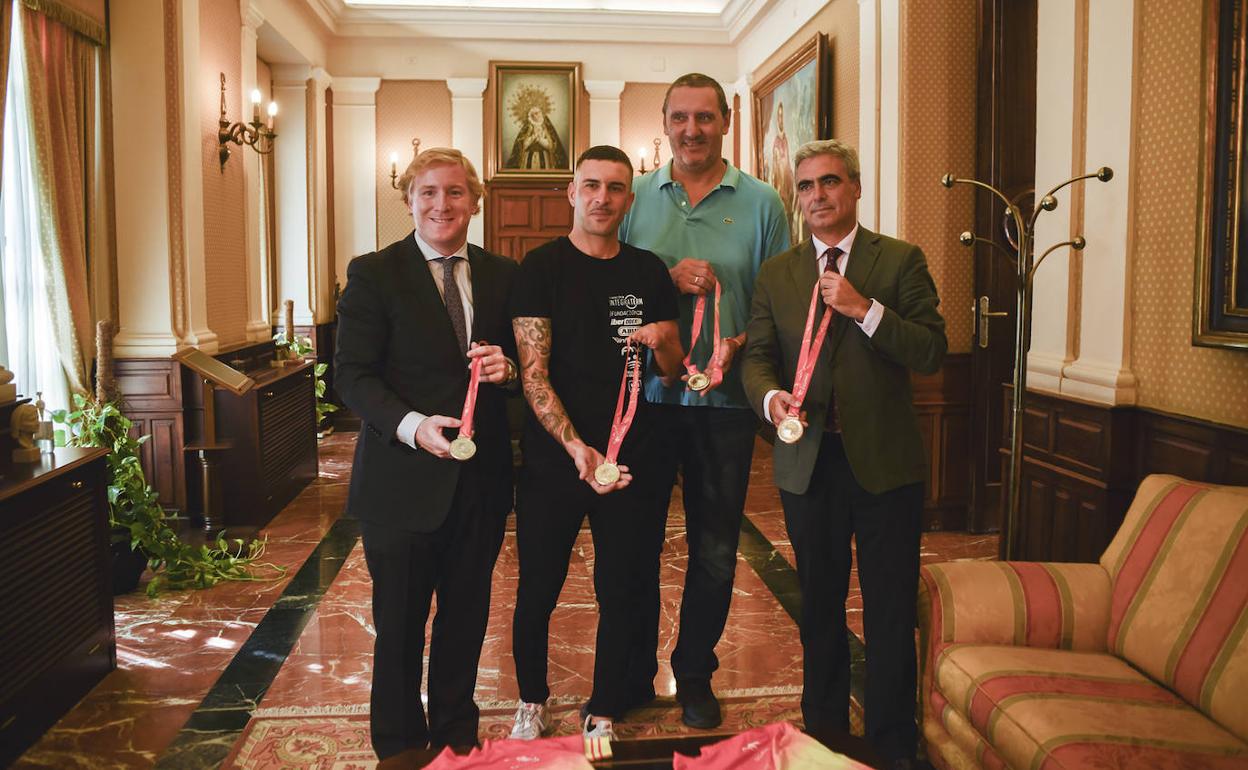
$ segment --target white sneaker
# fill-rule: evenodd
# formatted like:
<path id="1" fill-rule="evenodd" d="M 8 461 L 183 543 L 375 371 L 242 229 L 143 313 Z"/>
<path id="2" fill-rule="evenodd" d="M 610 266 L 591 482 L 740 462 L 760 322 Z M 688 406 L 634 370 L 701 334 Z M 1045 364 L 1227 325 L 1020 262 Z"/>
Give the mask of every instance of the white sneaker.
<path id="1" fill-rule="evenodd" d="M 534 740 L 540 737 L 547 727 L 549 722 L 549 716 L 547 707 L 545 703 L 534 703 L 520 702 L 514 717 L 514 723 L 509 738 L 520 740 Z"/>
<path id="2" fill-rule="evenodd" d="M 584 723 L 583 732 L 584 739 L 598 739 L 605 738 L 611 740 L 615 740 L 616 736 L 613 730 L 613 725 L 612 720 L 605 718 L 598 718 L 591 729 L 591 721 L 595 718 L 591 715 L 587 715 Z"/>

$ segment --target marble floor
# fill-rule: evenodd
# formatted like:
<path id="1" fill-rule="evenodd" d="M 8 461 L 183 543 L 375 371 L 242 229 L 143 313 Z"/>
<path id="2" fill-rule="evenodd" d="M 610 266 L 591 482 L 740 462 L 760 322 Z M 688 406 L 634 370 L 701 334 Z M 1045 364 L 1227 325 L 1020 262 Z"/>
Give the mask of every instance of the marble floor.
<path id="1" fill-rule="evenodd" d="M 304 718 L 340 715 L 358 718 L 367 713 L 373 631 L 369 604 L 370 588 L 355 521 L 342 517 L 355 434 L 338 433 L 321 441 L 319 477 L 262 530 L 269 542 L 265 559 L 286 569 L 256 582 L 229 583 L 199 591 L 165 593 L 153 601 L 141 591 L 116 598 L 117 668 L 15 762 L 16 768 L 190 768 L 232 766 L 250 722 L 267 717 Z M 800 693 L 801 650 L 794 618 L 800 603 L 780 502 L 771 482 L 770 449 L 761 443 L 756 452 L 728 627 L 717 649 L 722 666 L 715 679 L 716 690 L 730 702 L 725 728 L 741 713 L 744 725 L 761 713 L 788 714 Z M 595 620 L 592 586 L 592 545 L 586 530 L 576 544 L 568 579 L 552 622 L 550 677 L 559 717 L 574 725 L 576 706 L 589 694 Z M 509 620 L 514 601 L 517 570 L 514 533 L 508 532 L 496 565 L 491 616 L 476 693 L 483 710 L 483 734 L 503 733 L 518 694 L 510 654 Z M 683 731 L 672 696 L 676 688 L 667 661 L 673 642 L 683 577 L 683 515 L 676 495 L 670 516 L 662 566 L 661 667 L 655 686 L 660 698 L 644 718 L 669 733 Z M 995 557 L 997 537 L 933 532 L 923 537 L 923 561 Z M 854 577 L 849 604 L 851 630 L 861 639 L 861 602 Z M 285 756 L 281 767 L 318 767 Z M 626 734 L 648 728 L 639 724 L 622 730 Z"/>

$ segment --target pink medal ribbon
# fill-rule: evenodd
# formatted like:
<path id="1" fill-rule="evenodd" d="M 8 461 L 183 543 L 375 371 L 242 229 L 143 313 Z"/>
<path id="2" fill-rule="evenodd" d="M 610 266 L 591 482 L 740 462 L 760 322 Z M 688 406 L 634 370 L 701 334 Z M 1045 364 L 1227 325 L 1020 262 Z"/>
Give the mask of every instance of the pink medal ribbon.
<path id="1" fill-rule="evenodd" d="M 715 287 L 715 300 L 713 321 L 714 337 L 711 358 L 706 372 L 701 372 L 691 361 L 692 354 L 699 338 L 705 312 L 706 295 L 699 295 L 695 302 L 689 351 L 684 359 L 683 364 L 689 376 L 686 382 L 688 388 L 696 392 L 701 392 L 722 382 L 723 372 L 719 364 L 719 356 L 721 343 L 719 306 L 721 295 L 721 284 L 717 279 Z"/>
<path id="2" fill-rule="evenodd" d="M 802 437 L 804 429 L 799 418 L 801 407 L 808 390 L 820 349 L 825 338 L 833 313 L 830 307 L 826 309 L 812 341 L 815 314 L 819 306 L 820 290 L 817 281 L 814 287 L 802 338 L 792 392 L 793 400 L 788 409 L 786 416 L 777 427 L 777 436 L 786 443 L 793 443 Z"/>
<path id="3" fill-rule="evenodd" d="M 626 360 L 612 423 L 604 462 L 597 467 L 594 473 L 596 482 L 602 486 L 607 486 L 619 480 L 620 472 L 617 462 L 620 449 L 634 418 L 638 402 L 641 396 L 640 387 L 641 368 L 639 351 L 632 345 L 631 337 L 625 342 Z M 626 410 L 623 405 L 630 389 L 633 395 Z"/>
<path id="4" fill-rule="evenodd" d="M 479 387 L 482 362 L 482 357 L 473 358 L 470 368 L 470 378 L 465 401 L 461 416 L 461 424 L 458 437 L 451 442 L 450 453 L 455 459 L 462 461 L 470 459 L 476 453 L 476 446 L 472 439 L 473 433 L 473 423 L 475 412 L 475 403 Z"/>

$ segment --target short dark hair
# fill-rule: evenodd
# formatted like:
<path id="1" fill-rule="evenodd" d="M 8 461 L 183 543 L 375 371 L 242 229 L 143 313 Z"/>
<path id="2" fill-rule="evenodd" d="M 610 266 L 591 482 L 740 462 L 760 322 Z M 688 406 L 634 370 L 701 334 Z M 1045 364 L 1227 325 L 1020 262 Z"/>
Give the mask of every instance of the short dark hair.
<path id="1" fill-rule="evenodd" d="M 662 114 L 666 119 L 669 98 L 672 90 L 679 87 L 700 88 L 712 88 L 716 94 L 721 114 L 726 120 L 729 116 L 729 108 L 725 93 L 722 87 L 715 79 L 700 73 L 688 73 L 677 78 L 668 88 L 665 94 L 662 110 Z"/>
<path id="2" fill-rule="evenodd" d="M 608 145 L 597 145 L 585 150 L 577 159 L 574 170 L 578 170 L 584 161 L 591 160 L 613 161 L 625 165 L 628 169 L 631 178 L 634 170 L 628 155 L 617 147 Z"/>

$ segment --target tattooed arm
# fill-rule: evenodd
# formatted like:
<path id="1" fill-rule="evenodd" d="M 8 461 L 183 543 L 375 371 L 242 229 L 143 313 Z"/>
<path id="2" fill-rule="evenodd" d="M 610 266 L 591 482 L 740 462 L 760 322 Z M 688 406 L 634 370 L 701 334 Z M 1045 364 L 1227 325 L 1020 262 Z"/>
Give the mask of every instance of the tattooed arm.
<path id="1" fill-rule="evenodd" d="M 605 459 L 600 452 L 584 443 L 575 429 L 550 380 L 549 369 L 552 336 L 551 319 L 542 317 L 519 317 L 512 320 L 520 362 L 522 388 L 525 397 L 541 425 L 570 455 L 577 469 L 579 477 L 601 495 L 625 487 L 631 479 L 626 466 L 620 466 L 621 479 L 612 485 L 602 486 L 593 481 L 594 471 Z"/>

